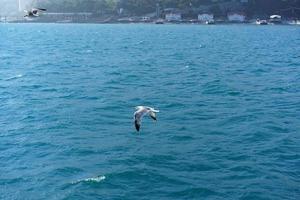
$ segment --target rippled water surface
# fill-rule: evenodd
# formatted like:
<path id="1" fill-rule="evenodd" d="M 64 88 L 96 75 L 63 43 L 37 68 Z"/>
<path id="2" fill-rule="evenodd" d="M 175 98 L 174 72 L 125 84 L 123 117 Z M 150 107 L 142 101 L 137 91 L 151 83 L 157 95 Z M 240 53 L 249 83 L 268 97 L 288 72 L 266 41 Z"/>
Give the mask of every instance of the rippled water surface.
<path id="1" fill-rule="evenodd" d="M 212 26 L 182 25 L 123 25 L 1 24 L 0 32 L 0 199 L 174 199 L 300 199 L 300 27 L 286 26 L 267 26 L 263 27 L 246 25 Z M 149 105 L 161 110 L 156 123 L 145 117 L 139 135 L 132 124 L 134 107 L 138 105 Z"/>

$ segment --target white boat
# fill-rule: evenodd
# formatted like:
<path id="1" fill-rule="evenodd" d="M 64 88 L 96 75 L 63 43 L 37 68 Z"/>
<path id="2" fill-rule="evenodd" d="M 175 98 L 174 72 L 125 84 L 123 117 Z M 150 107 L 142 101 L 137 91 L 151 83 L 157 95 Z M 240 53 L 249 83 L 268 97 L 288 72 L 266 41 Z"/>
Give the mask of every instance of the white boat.
<path id="1" fill-rule="evenodd" d="M 300 25 L 300 20 L 292 20 L 290 21 L 285 22 L 289 25 Z"/>
<path id="2" fill-rule="evenodd" d="M 269 22 L 273 24 L 281 24 L 282 22 L 282 17 L 279 15 L 271 15 L 270 18 Z"/>
<path id="3" fill-rule="evenodd" d="M 209 25 L 215 24 L 215 21 L 213 20 L 209 20 L 205 22 L 208 26 Z"/>
<path id="4" fill-rule="evenodd" d="M 164 20 L 163 19 L 159 19 L 155 21 L 155 24 L 164 24 Z"/>
<path id="5" fill-rule="evenodd" d="M 263 20 L 257 19 L 256 22 L 257 25 L 268 25 L 268 24 L 267 20 Z"/>

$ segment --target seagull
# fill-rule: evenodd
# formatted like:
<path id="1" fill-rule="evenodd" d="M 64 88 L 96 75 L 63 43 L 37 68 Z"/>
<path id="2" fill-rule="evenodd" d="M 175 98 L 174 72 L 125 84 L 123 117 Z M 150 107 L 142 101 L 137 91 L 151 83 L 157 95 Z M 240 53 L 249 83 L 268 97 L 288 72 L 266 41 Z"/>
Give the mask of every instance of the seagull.
<path id="1" fill-rule="evenodd" d="M 27 14 L 23 17 L 39 17 L 39 12 L 42 11 L 48 11 L 46 9 L 42 8 L 32 8 L 30 11 L 26 10 L 23 11 Z"/>
<path id="2" fill-rule="evenodd" d="M 160 110 L 156 110 L 150 107 L 144 106 L 137 106 L 136 108 L 135 106 L 136 112 L 134 113 L 135 127 L 138 132 L 139 132 L 141 124 L 141 121 L 144 115 L 149 114 L 149 115 L 152 119 L 156 121 L 157 120 L 156 115 L 159 111 Z"/>

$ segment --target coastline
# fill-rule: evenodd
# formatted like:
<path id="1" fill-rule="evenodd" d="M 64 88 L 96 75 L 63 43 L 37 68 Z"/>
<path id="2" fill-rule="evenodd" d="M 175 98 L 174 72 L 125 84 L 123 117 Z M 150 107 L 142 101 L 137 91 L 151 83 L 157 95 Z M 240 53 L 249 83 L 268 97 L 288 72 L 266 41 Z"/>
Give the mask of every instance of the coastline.
<path id="1" fill-rule="evenodd" d="M 235 21 L 224 18 L 218 18 L 211 21 L 202 21 L 195 19 L 168 20 L 160 18 L 154 18 L 145 20 L 138 17 L 131 17 L 119 18 L 115 16 L 97 17 L 85 17 L 87 16 L 81 17 L 58 17 L 52 18 L 46 15 L 39 17 L 32 18 L 16 17 L 4 17 L 0 18 L 0 23 L 58 23 L 69 24 L 67 23 L 74 24 L 156 24 L 160 25 L 167 24 L 180 24 L 203 25 L 222 25 L 243 24 L 266 25 L 300 25 L 300 20 L 292 19 L 285 19 L 278 22 L 274 23 L 270 20 L 262 20 L 267 23 L 263 24 L 257 23 L 261 20 L 252 18 L 241 21 L 237 20 Z"/>
<path id="2" fill-rule="evenodd" d="M 239 23 L 233 22 L 217 22 L 213 24 L 208 24 L 197 22 L 192 22 L 194 23 L 188 22 L 166 22 L 158 24 L 154 22 L 118 22 L 112 21 L 106 22 L 92 21 L 53 21 L 33 20 L 28 21 L 24 20 L 17 20 L 13 21 L 0 21 L 0 24 L 40 24 L 38 23 L 45 24 L 128 24 L 128 25 L 132 24 L 136 24 L 161 25 L 159 26 L 166 25 L 189 25 L 208 26 L 229 25 L 253 25 L 260 26 L 254 22 L 237 22 Z M 270 24 L 268 25 L 285 26 L 300 26 L 300 24 L 284 22 L 283 23 L 277 24 Z"/>

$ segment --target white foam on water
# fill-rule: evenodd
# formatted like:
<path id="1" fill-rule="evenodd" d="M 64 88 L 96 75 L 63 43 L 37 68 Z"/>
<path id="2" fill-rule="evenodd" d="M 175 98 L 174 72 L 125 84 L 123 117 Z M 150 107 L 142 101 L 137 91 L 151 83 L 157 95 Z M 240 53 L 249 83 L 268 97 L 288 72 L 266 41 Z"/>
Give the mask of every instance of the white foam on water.
<path id="1" fill-rule="evenodd" d="M 18 75 L 7 78 L 6 81 L 17 79 L 23 77 L 23 75 L 22 74 L 18 74 Z"/>
<path id="2" fill-rule="evenodd" d="M 100 176 L 96 177 L 89 178 L 78 180 L 74 182 L 72 182 L 72 184 L 76 184 L 82 182 L 94 182 L 98 183 L 105 180 L 107 178 L 104 176 Z"/>

